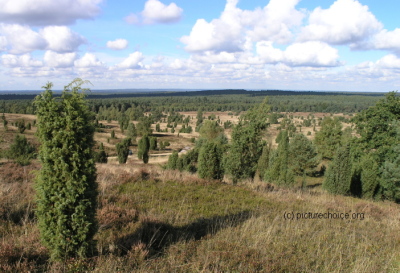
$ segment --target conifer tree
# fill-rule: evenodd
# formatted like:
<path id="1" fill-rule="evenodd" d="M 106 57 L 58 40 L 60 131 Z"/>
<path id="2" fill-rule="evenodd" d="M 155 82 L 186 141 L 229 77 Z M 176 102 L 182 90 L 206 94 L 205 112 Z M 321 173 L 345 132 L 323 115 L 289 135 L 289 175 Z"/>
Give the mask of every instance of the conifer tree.
<path id="1" fill-rule="evenodd" d="M 138 144 L 138 159 L 142 159 L 145 164 L 147 164 L 149 159 L 149 155 L 150 141 L 148 136 L 146 135 L 144 135 L 141 139 Z"/>
<path id="2" fill-rule="evenodd" d="M 177 151 L 173 151 L 173 153 L 169 156 L 167 166 L 168 169 L 177 169 L 177 164 L 179 156 Z"/>
<path id="3" fill-rule="evenodd" d="M 198 173 L 200 178 L 207 179 L 213 179 L 222 180 L 224 175 L 224 171 L 222 163 L 222 159 L 223 153 L 220 144 L 213 142 L 208 142 L 202 146 L 199 153 L 198 162 Z"/>
<path id="4" fill-rule="evenodd" d="M 274 183 L 278 185 L 291 186 L 294 182 L 294 176 L 293 172 L 289 166 L 289 142 L 288 131 L 284 130 L 281 135 L 279 143 L 278 148 L 272 155 L 270 158 L 269 167 L 265 174 L 265 180 L 269 182 Z"/>
<path id="5" fill-rule="evenodd" d="M 268 99 L 266 98 L 261 104 L 256 106 L 249 110 L 246 114 L 241 116 L 238 124 L 233 128 L 231 145 L 225 160 L 226 172 L 230 174 L 234 183 L 237 183 L 238 179 L 249 178 L 253 179 L 257 169 L 257 163 L 262 152 L 263 143 L 262 136 L 262 132 L 266 129 L 268 125 L 266 122 L 270 108 L 268 104 Z"/>
<path id="6" fill-rule="evenodd" d="M 346 195 L 350 193 L 351 182 L 353 174 L 353 169 L 352 160 L 350 154 L 350 145 L 346 144 L 345 146 L 341 147 L 337 150 L 336 154 L 328 169 L 326 173 L 326 177 L 323 183 L 323 188 L 331 193 L 336 194 Z"/>
<path id="7" fill-rule="evenodd" d="M 37 195 L 37 209 L 36 213 L 43 242 L 49 248 L 52 260 L 58 260 L 73 257 L 85 257 L 92 254 L 95 245 L 93 239 L 98 227 L 95 219 L 97 194 L 96 172 L 92 149 L 94 142 L 93 137 L 94 133 L 93 116 L 84 100 L 84 90 L 81 86 L 87 82 L 80 79 L 76 79 L 65 87 L 60 98 L 54 98 L 51 83 L 44 86 L 45 90 L 42 94 L 36 97 L 35 102 L 37 113 L 38 136 L 41 143 L 39 157 L 42 163 L 42 167 L 37 177 L 36 185 Z"/>
<path id="8" fill-rule="evenodd" d="M 131 143 L 131 139 L 129 138 L 125 138 L 121 143 L 117 143 L 116 146 L 117 153 L 119 164 L 124 164 L 128 161 L 127 160 L 129 153 L 129 147 Z"/>

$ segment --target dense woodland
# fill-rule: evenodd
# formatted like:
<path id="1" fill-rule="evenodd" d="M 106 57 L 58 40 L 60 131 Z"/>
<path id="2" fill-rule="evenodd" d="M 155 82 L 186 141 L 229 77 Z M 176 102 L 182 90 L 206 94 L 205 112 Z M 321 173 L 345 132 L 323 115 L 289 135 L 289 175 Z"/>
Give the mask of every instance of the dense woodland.
<path id="1" fill-rule="evenodd" d="M 237 113 L 247 110 L 256 104 L 261 103 L 264 97 L 268 96 L 272 111 L 277 112 L 313 112 L 336 113 L 357 113 L 375 104 L 378 99 L 383 97 L 384 93 L 346 93 L 271 91 L 218 90 L 218 91 L 169 92 L 142 93 L 103 94 L 99 95 L 89 93 L 87 97 L 91 110 L 101 115 L 107 115 L 108 113 L 123 112 L 129 109 L 133 112 L 138 112 L 131 117 L 134 118 L 140 116 L 145 112 L 150 112 L 159 111 L 163 112 L 176 111 L 196 111 L 199 109 L 206 111 L 229 111 Z M 3 112 L 8 113 L 35 114 L 35 110 L 32 103 L 35 95 L 31 94 L 27 95 L 5 95 L 0 95 L 0 106 Z"/>

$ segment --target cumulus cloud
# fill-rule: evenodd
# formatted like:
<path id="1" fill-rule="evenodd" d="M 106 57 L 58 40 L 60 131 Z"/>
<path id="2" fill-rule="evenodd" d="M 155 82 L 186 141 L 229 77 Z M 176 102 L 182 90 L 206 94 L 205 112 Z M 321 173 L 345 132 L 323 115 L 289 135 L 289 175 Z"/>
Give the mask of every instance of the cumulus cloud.
<path id="1" fill-rule="evenodd" d="M 18 56 L 17 55 L 9 54 L 5 54 L 1 56 L 2 64 L 7 67 L 39 67 L 43 65 L 41 61 L 33 59 L 30 55 L 31 54 L 26 54 Z"/>
<path id="2" fill-rule="evenodd" d="M 46 48 L 48 44 L 47 41 L 36 32 L 32 30 L 27 26 L 25 26 L 14 24 L 8 25 L 10 24 L 0 24 L 0 33 L 4 36 L 9 47 L 8 52 L 14 54 L 22 54 L 30 52 L 36 50 L 42 50 Z"/>
<path id="3" fill-rule="evenodd" d="M 174 23 L 180 21 L 181 17 L 182 17 L 183 9 L 179 7 L 174 3 L 167 5 L 158 0 L 149 0 L 145 3 L 144 10 L 138 15 L 133 13 L 125 17 L 125 21 L 130 24 L 154 24 L 159 23 L 163 24 L 170 23 Z"/>
<path id="4" fill-rule="evenodd" d="M 227 0 L 226 6 L 220 17 L 209 22 L 203 19 L 197 20 L 189 35 L 181 37 L 180 41 L 186 45 L 185 50 L 192 52 L 212 51 L 217 52 L 235 52 L 248 50 L 251 46 L 252 42 L 257 42 L 263 40 L 267 40 L 279 43 L 288 43 L 292 38 L 292 33 L 291 29 L 300 25 L 305 14 L 295 9 L 299 0 L 290 0 L 286 1 L 272 0 L 263 8 L 258 8 L 252 11 L 237 8 L 238 0 Z"/>
<path id="5" fill-rule="evenodd" d="M 74 63 L 75 67 L 82 68 L 99 67 L 105 65 L 100 61 L 99 61 L 95 55 L 91 53 L 86 53 L 83 57 L 79 59 L 74 61 Z"/>
<path id="6" fill-rule="evenodd" d="M 325 67 L 329 67 L 338 66 L 342 64 L 339 60 L 338 50 L 325 43 L 313 41 L 302 43 L 295 43 L 287 47 L 284 51 L 277 48 L 274 48 L 272 42 L 258 42 L 256 46 L 256 51 L 259 57 L 266 63 L 276 64 L 277 63 L 282 63 L 291 66 Z"/>
<path id="7" fill-rule="evenodd" d="M 60 54 L 53 51 L 46 51 L 43 58 L 47 66 L 52 67 L 63 68 L 68 67 L 72 67 L 77 57 L 77 55 L 75 52 L 69 53 Z"/>
<path id="8" fill-rule="evenodd" d="M 34 26 L 57 25 L 67 25 L 75 23 L 79 19 L 91 19 L 100 13 L 100 9 L 99 5 L 103 0 L 60 0 L 56 1 L 44 0 L 37 0 L 33 1 L 27 0 L 4 0 L 0 2 L 0 21 L 7 23 L 25 24 Z"/>
<path id="9" fill-rule="evenodd" d="M 144 10 L 141 13 L 146 24 L 159 23 L 171 23 L 176 22 L 180 20 L 182 15 L 183 9 L 179 7 L 174 3 L 169 4 L 168 6 L 157 0 L 148 0 L 145 4 Z"/>
<path id="10" fill-rule="evenodd" d="M 312 42 L 299 43 L 295 43 L 287 47 L 285 54 L 285 61 L 289 64 L 295 66 L 320 66 L 324 67 L 337 66 L 341 64 L 338 60 L 339 57 L 337 49 L 330 46 L 324 43 L 311 41 Z"/>
<path id="11" fill-rule="evenodd" d="M 108 48 L 115 50 L 122 50 L 128 47 L 128 41 L 124 39 L 117 39 L 113 41 L 108 41 L 106 45 L 107 45 Z"/>
<path id="12" fill-rule="evenodd" d="M 142 67 L 143 65 L 141 62 L 144 58 L 142 53 L 137 51 L 128 56 L 125 60 L 116 66 L 117 68 L 126 69 L 138 69 Z"/>
<path id="13" fill-rule="evenodd" d="M 64 26 L 51 26 L 43 28 L 39 33 L 42 37 L 48 42 L 47 49 L 58 52 L 71 52 L 76 50 L 82 44 L 86 42 L 85 38 L 78 34 L 72 31 L 68 27 Z"/>
<path id="14" fill-rule="evenodd" d="M 309 24 L 303 28 L 299 38 L 302 41 L 316 40 L 338 45 L 345 44 L 355 43 L 364 39 L 378 32 L 382 29 L 382 25 L 369 10 L 367 6 L 363 5 L 356 0 L 337 0 L 327 9 L 323 9 L 319 7 L 312 11 L 309 17 Z"/>
<path id="15" fill-rule="evenodd" d="M 376 34 L 369 39 L 365 41 L 359 42 L 361 43 L 352 44 L 351 47 L 352 49 L 365 50 L 371 50 L 375 49 L 382 50 L 387 50 L 392 51 L 398 54 L 400 54 L 400 29 L 396 28 L 395 30 L 391 31 L 389 31 L 385 29 Z"/>

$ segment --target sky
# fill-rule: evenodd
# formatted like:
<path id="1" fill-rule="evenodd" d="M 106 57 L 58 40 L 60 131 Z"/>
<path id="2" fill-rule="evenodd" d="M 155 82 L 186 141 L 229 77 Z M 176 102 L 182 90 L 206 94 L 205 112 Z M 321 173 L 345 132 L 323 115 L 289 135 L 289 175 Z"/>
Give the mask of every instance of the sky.
<path id="1" fill-rule="evenodd" d="M 386 92 L 400 89 L 400 21 L 398 16 L 400 1 L 352 0 L 205 0 L 199 1 L 177 0 L 56 0 L 0 0 L 0 90 L 38 90 L 48 82 L 52 82 L 55 89 L 61 89 L 75 78 L 79 77 L 92 83 L 91 89 L 237 89 L 260 90 L 274 89 L 291 90 L 363 91 L 375 91 Z"/>

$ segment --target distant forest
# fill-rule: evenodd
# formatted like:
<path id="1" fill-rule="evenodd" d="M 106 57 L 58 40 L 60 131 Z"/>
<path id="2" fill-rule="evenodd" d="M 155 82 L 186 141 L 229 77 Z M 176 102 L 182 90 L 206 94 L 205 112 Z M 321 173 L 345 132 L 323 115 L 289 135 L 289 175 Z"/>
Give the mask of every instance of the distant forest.
<path id="1" fill-rule="evenodd" d="M 280 91 L 279 90 L 257 91 L 235 90 L 205 90 L 201 91 L 154 92 L 148 93 L 141 92 L 139 93 L 96 93 L 95 91 L 87 94 L 87 99 L 92 111 L 99 115 L 105 111 L 110 111 L 123 112 L 131 108 L 140 113 L 158 111 L 156 112 L 196 111 L 201 108 L 204 111 L 229 111 L 237 114 L 243 111 L 247 111 L 251 107 L 259 103 L 267 96 L 274 112 L 313 112 L 336 113 L 357 113 L 375 104 L 380 98 L 384 97 L 385 93 L 345 92 Z M 32 102 L 37 94 L 29 93 L 31 94 L 8 94 L 0 95 L 0 108 L 3 113 L 34 114 L 35 110 Z"/>

